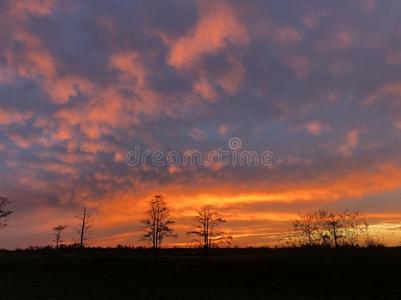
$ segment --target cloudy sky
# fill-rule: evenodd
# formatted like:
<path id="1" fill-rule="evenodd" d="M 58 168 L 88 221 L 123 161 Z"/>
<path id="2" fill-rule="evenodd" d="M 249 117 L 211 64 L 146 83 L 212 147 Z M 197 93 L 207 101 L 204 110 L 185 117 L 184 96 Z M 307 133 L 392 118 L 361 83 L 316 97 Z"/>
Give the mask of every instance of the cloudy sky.
<path id="1" fill-rule="evenodd" d="M 395 244 L 400 243 L 401 196 L 401 2 L 397 0 L 342 0 L 330 1 L 304 0 L 200 1 L 182 0 L 99 0 L 93 1 L 53 0 L 0 1 L 0 194 L 10 199 L 14 213 L 10 218 L 9 227 L 0 231 L 0 247 L 10 248 L 52 243 L 51 228 L 58 224 L 70 225 L 65 239 L 74 240 L 75 215 L 86 205 L 95 217 L 93 245 L 139 245 L 138 222 L 146 208 L 146 200 L 156 193 L 166 195 L 180 238 L 172 243 L 185 243 L 195 209 L 205 204 L 214 204 L 227 220 L 224 229 L 235 237 L 234 245 L 270 245 L 276 243 L 279 234 L 289 229 L 292 220 L 300 213 L 323 208 L 335 210 L 358 209 L 368 216 L 373 228 L 384 241 Z M 199 166 L 138 164 L 132 167 L 126 163 L 126 153 L 138 145 L 143 151 L 183 151 L 194 150 L 204 153 L 226 147 L 231 137 L 242 139 L 242 150 L 274 153 L 271 166 L 223 166 L 220 162 Z"/>

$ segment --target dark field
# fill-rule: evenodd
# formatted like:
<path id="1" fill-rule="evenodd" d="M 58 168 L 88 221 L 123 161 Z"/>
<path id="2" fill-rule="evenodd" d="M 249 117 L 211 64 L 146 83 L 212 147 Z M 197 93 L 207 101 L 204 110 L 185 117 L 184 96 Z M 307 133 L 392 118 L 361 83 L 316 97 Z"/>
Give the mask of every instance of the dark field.
<path id="1" fill-rule="evenodd" d="M 112 249 L 88 249 L 82 252 L 75 250 L 52 251 L 48 250 L 5 252 L 0 253 L 0 299 L 167 299 L 317 299 L 401 299 L 401 248 L 379 248 L 373 249 L 229 249 L 213 250 L 207 258 L 202 251 L 194 249 L 178 249 L 162 250 L 157 256 L 148 250 Z"/>

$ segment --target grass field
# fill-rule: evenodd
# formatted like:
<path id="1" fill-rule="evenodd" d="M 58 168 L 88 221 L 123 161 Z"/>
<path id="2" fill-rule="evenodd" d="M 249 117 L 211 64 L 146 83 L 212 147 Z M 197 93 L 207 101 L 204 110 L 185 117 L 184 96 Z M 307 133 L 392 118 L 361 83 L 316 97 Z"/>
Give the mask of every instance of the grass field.
<path id="1" fill-rule="evenodd" d="M 113 249 L 88 249 L 81 251 L 71 249 L 56 251 L 46 250 L 1 252 L 0 257 L 0 299 L 168 299 L 367 299 L 401 299 L 401 248 L 378 248 L 371 249 L 214 249 L 207 258 L 200 249 L 173 249 L 163 250 L 156 254 L 149 250 Z"/>

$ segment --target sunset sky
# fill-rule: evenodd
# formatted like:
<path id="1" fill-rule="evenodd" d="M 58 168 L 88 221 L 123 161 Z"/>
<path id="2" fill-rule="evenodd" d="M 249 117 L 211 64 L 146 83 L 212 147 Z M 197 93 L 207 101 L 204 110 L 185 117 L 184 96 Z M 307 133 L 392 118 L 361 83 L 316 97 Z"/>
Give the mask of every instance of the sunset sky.
<path id="1" fill-rule="evenodd" d="M 0 230 L 0 249 L 52 244 L 52 226 L 67 224 L 66 241 L 75 240 L 76 215 L 87 205 L 94 218 L 92 245 L 140 245 L 138 227 L 146 207 L 146 200 L 158 193 L 166 196 L 179 238 L 167 243 L 180 244 L 188 242 L 194 210 L 206 204 L 214 204 L 228 222 L 221 228 L 233 236 L 235 245 L 273 245 L 280 242 L 280 234 L 288 230 L 298 214 L 324 208 L 332 210 L 357 209 L 367 215 L 374 234 L 388 244 L 401 244 L 401 1 L 397 0 L 263 0 L 242 1 L 198 0 L 113 0 L 80 1 L 68 0 L 0 0 L 0 193 L 12 202 L 8 228 Z M 127 165 L 125 155 L 137 145 L 144 151 L 178 151 L 196 150 L 205 153 L 220 148 L 227 149 L 231 137 L 242 139 L 242 150 L 273 152 L 272 166 L 223 166 L 217 162 L 207 166 L 183 166 Z"/>

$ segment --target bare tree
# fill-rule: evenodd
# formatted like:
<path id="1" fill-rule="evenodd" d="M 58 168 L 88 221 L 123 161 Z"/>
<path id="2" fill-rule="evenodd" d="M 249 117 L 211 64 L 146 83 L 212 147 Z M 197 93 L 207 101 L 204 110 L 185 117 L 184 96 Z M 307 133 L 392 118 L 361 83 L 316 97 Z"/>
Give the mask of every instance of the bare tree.
<path id="1" fill-rule="evenodd" d="M 293 223 L 293 228 L 300 240 L 298 242 L 302 245 L 313 246 L 320 245 L 321 239 L 319 228 L 319 217 L 317 213 L 308 213 L 304 215 L 300 215 L 298 219 Z"/>
<path id="2" fill-rule="evenodd" d="M 64 225 L 59 225 L 53 228 L 55 239 L 56 247 L 57 249 L 62 242 L 63 242 L 62 237 L 62 232 L 68 227 Z"/>
<path id="3" fill-rule="evenodd" d="M 368 225 L 365 217 L 358 211 L 349 211 L 347 210 L 342 213 L 342 217 L 344 224 L 344 231 L 343 235 L 345 239 L 344 244 L 351 246 L 356 246 L 360 245 L 361 240 L 361 236 L 366 235 L 366 240 L 369 240 Z"/>
<path id="4" fill-rule="evenodd" d="M 165 198 L 161 195 L 156 195 L 148 201 L 149 209 L 146 213 L 146 218 L 141 220 L 141 229 L 145 231 L 142 237 L 142 239 L 150 242 L 153 249 L 158 249 L 162 247 L 162 243 L 164 239 L 169 237 L 173 238 L 177 237 L 170 225 L 176 223 L 170 219 L 170 211 L 166 203 Z"/>
<path id="5" fill-rule="evenodd" d="M 79 235 L 79 248 L 84 248 L 89 240 L 91 239 L 90 233 L 91 227 L 92 229 L 91 223 L 92 225 L 93 221 L 91 214 L 87 212 L 87 208 L 85 206 L 81 215 L 76 216 L 74 217 L 80 220 L 79 229 L 78 228 L 77 232 Z"/>
<path id="6" fill-rule="evenodd" d="M 336 249 L 339 246 L 341 238 L 342 240 L 344 236 L 343 234 L 344 224 L 341 214 L 337 214 L 335 213 L 329 212 L 326 210 L 321 210 L 320 212 L 319 210 L 319 215 L 323 230 L 324 230 L 323 237 L 324 241 L 326 240 L 330 240 L 333 244 Z"/>
<path id="7" fill-rule="evenodd" d="M 8 221 L 7 218 L 12 212 L 11 210 L 7 209 L 7 207 L 10 203 L 10 202 L 7 197 L 0 196 L 0 228 L 6 227 L 8 225 Z"/>
<path id="8" fill-rule="evenodd" d="M 201 208 L 197 213 L 194 219 L 196 226 L 196 230 L 188 232 L 188 234 L 192 234 L 197 236 L 200 238 L 192 240 L 207 250 L 211 248 L 216 245 L 219 240 L 224 239 L 223 232 L 217 232 L 216 229 L 221 224 L 226 222 L 217 212 L 213 210 L 213 206 L 208 205 Z"/>
<path id="9" fill-rule="evenodd" d="M 346 210 L 341 213 L 336 213 L 325 210 L 321 210 L 319 211 L 302 215 L 293 223 L 293 227 L 298 240 L 301 245 L 316 246 L 328 246 L 336 248 L 342 246 L 358 246 L 362 235 L 368 232 L 368 226 L 364 217 L 357 211 L 352 211 Z"/>
<path id="10" fill-rule="evenodd" d="M 352 211 L 346 210 L 341 213 L 336 213 L 328 212 L 323 210 L 318 213 L 320 213 L 321 221 L 328 237 L 334 247 L 345 246 L 358 246 L 360 238 L 362 234 L 367 233 L 368 225 L 364 217 L 360 213 L 359 211 Z"/>

